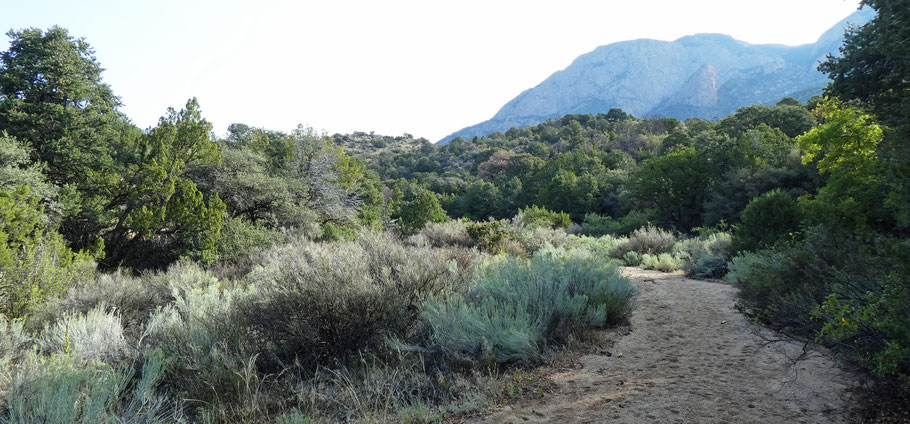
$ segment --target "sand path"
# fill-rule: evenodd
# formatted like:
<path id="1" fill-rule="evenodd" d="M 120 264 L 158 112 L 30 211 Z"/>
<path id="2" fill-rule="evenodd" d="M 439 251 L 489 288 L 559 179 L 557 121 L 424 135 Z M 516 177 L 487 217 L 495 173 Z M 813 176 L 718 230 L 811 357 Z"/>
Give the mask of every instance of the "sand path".
<path id="1" fill-rule="evenodd" d="M 505 423 L 547 422 L 570 423 L 833 423 L 847 421 L 848 390 L 853 380 L 829 360 L 815 353 L 795 364 L 790 360 L 803 352 L 803 345 L 790 342 L 767 342 L 775 334 L 755 327 L 734 309 L 736 289 L 721 283 L 692 280 L 680 275 L 624 267 L 623 272 L 638 286 L 640 295 L 628 328 L 612 336 L 616 343 L 599 354 L 581 356 L 573 369 L 556 373 L 552 378 L 558 388 L 544 397 L 501 408 L 472 422 Z"/>

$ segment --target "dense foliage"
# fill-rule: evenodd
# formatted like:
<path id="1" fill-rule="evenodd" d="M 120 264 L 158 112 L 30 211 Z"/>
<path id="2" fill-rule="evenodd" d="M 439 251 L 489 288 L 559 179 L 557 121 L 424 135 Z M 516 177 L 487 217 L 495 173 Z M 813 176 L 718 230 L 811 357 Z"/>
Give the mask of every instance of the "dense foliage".
<path id="1" fill-rule="evenodd" d="M 88 43 L 59 28 L 10 31 L 11 47 L 0 55 L 0 422 L 198 422 L 425 421 L 489 404 L 505 373 L 544 361 L 554 348 L 625 319 L 636 291 L 615 269 L 619 264 L 729 281 L 739 287 L 741 309 L 778 330 L 821 343 L 880 378 L 910 382 L 910 122 L 908 118 L 907 0 L 864 1 L 879 12 L 872 22 L 849 32 L 842 54 L 820 66 L 833 80 L 825 98 L 747 106 L 715 122 L 697 119 L 635 118 L 615 108 L 604 114 L 568 115 L 539 124 L 438 146 L 411 136 L 390 137 L 363 133 L 329 136 L 301 126 L 287 133 L 235 123 L 222 138 L 215 135 L 194 98 L 180 110 L 169 109 L 154 128 L 138 129 L 119 111 L 120 101 L 101 77 L 102 69 Z"/>

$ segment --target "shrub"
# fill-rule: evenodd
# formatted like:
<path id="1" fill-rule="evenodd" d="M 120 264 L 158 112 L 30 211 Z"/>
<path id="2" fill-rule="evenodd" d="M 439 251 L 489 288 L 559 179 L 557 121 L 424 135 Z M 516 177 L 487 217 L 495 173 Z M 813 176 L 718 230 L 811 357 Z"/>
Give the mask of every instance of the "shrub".
<path id="1" fill-rule="evenodd" d="M 226 217 L 224 221 L 220 236 L 215 243 L 214 249 L 217 260 L 221 262 L 235 262 L 260 249 L 285 241 L 285 233 L 258 223 L 254 223 L 239 217 Z"/>
<path id="2" fill-rule="evenodd" d="M 629 251 L 623 256 L 622 261 L 625 266 L 639 266 L 642 262 L 642 255 L 641 255 L 634 251 Z"/>
<path id="3" fill-rule="evenodd" d="M 167 369 L 167 382 L 188 398 L 206 402 L 214 407 L 223 402 L 240 401 L 246 393 L 243 388 L 258 382 L 250 380 L 256 375 L 244 372 L 250 362 L 255 362 L 255 352 L 243 343 L 248 332 L 244 324 L 237 319 L 235 304 L 255 293 L 252 288 L 223 288 L 216 279 L 208 277 L 207 281 L 172 281 L 171 286 L 175 300 L 151 316 L 143 338 L 144 349 L 161 349 L 172 364 Z"/>
<path id="4" fill-rule="evenodd" d="M 473 247 L 475 243 L 467 231 L 467 224 L 463 221 L 454 220 L 441 223 L 429 223 L 417 234 L 423 236 L 430 246 L 439 248 L 444 247 Z"/>
<path id="5" fill-rule="evenodd" d="M 555 229 L 569 227 L 572 223 L 569 213 L 552 211 L 545 208 L 534 205 L 525 209 L 520 209 L 518 214 L 516 220 L 520 225 L 534 227 L 543 227 Z"/>
<path id="6" fill-rule="evenodd" d="M 13 361 L 22 355 L 26 347 L 32 343 L 32 338 L 24 329 L 21 320 L 8 320 L 2 315 L 0 315 L 0 373 Z"/>
<path id="7" fill-rule="evenodd" d="M 628 238 L 628 240 L 618 246 L 611 252 L 611 256 L 615 258 L 623 258 L 627 252 L 632 251 L 642 254 L 658 255 L 658 254 L 671 252 L 676 242 L 676 238 L 672 233 L 653 227 L 646 227 L 634 231 Z"/>
<path id="8" fill-rule="evenodd" d="M 84 314 L 65 313 L 56 323 L 46 326 L 38 339 L 40 348 L 47 352 L 67 354 L 82 360 L 100 360 L 107 363 L 116 363 L 127 355 L 128 349 L 121 324 L 120 317 L 113 311 L 108 311 L 103 303 Z"/>
<path id="9" fill-rule="evenodd" d="M 906 318 L 910 312 L 906 287 L 910 249 L 906 241 L 877 237 L 846 236 L 810 229 L 801 241 L 772 250 L 742 253 L 731 261 L 726 279 L 740 288 L 740 303 L 758 318 L 778 329 L 803 337 L 815 337 L 835 349 L 845 357 L 880 375 L 906 378 L 910 373 L 906 346 L 910 345 L 910 322 Z"/>
<path id="10" fill-rule="evenodd" d="M 774 190 L 758 197 L 749 202 L 741 216 L 741 221 L 735 228 L 733 239 L 733 250 L 737 252 L 742 251 L 753 251 L 762 248 L 766 248 L 798 231 L 802 218 L 798 203 L 785 192 Z"/>
<path id="11" fill-rule="evenodd" d="M 472 223 L 467 225 L 467 232 L 476 245 L 492 253 L 497 253 L 501 251 L 503 241 L 509 236 L 503 227 L 502 223 L 498 221 L 487 221 L 489 222 Z"/>
<path id="12" fill-rule="evenodd" d="M 633 211 L 617 220 L 610 216 L 605 216 L 592 213 L 586 214 L 582 226 L 582 233 L 589 236 L 598 237 L 606 235 L 621 236 L 626 236 L 638 229 L 648 226 L 650 216 L 647 212 Z"/>
<path id="13" fill-rule="evenodd" d="M 510 235 L 516 241 L 521 245 L 523 251 L 530 255 L 547 246 L 560 247 L 568 246 L 572 244 L 575 238 L 569 235 L 564 230 L 555 230 L 541 227 L 537 227 L 530 230 L 523 230 L 519 228 L 514 228 Z"/>
<path id="14" fill-rule="evenodd" d="M 354 230 L 349 227 L 335 225 L 334 223 L 328 222 L 323 225 L 320 240 L 327 242 L 334 242 L 342 240 L 353 240 L 354 236 Z"/>
<path id="15" fill-rule="evenodd" d="M 204 286 L 211 283 L 214 277 L 195 263 L 184 261 L 171 266 L 164 272 L 148 272 L 138 277 L 121 272 L 110 274 L 99 274 L 95 280 L 72 288 L 59 298 L 48 302 L 44 307 L 38 309 L 34 315 L 34 320 L 41 322 L 53 322 L 61 312 L 80 313 L 85 314 L 103 303 L 118 311 L 121 317 L 125 335 L 132 342 L 138 341 L 152 312 L 174 300 L 173 287 L 195 287 Z"/>
<path id="16" fill-rule="evenodd" d="M 680 269 L 682 265 L 682 260 L 668 253 L 663 253 L 658 255 L 644 254 L 641 257 L 641 269 L 656 270 L 664 272 L 671 272 Z"/>
<path id="17" fill-rule="evenodd" d="M 498 364 L 537 361 L 548 344 L 565 341 L 567 336 L 589 327 L 597 327 L 616 322 L 626 313 L 635 291 L 628 280 L 618 275 L 615 268 L 586 249 L 568 249 L 545 248 L 527 261 L 508 257 L 491 265 L 477 276 L 474 287 L 466 294 L 443 298 L 435 297 L 427 302 L 422 317 L 429 329 L 427 347 L 449 362 Z"/>
<path id="18" fill-rule="evenodd" d="M 707 236 L 688 240 L 677 244 L 675 250 L 678 256 L 683 259 L 682 267 L 688 276 L 694 278 L 721 278 L 726 272 L 728 263 L 731 258 L 731 240 L 729 233 L 716 232 Z"/>
<path id="19" fill-rule="evenodd" d="M 410 200 L 403 200 L 398 207 L 398 210 L 393 214 L 393 218 L 397 219 L 399 229 L 403 235 L 414 235 L 429 223 L 433 222 L 438 223 L 445 222 L 448 218 L 445 212 L 442 208 L 436 195 L 429 191 L 424 190 L 419 194 L 414 194 Z"/>
<path id="20" fill-rule="evenodd" d="M 794 332 L 811 337 L 821 328 L 821 322 L 810 320 L 810 312 L 831 293 L 835 292 L 835 286 L 852 287 L 851 291 L 865 292 L 876 273 L 881 272 L 875 268 L 888 269 L 872 263 L 869 256 L 861 254 L 864 245 L 855 238 L 838 236 L 818 230 L 810 230 L 803 240 L 776 250 L 762 250 L 742 253 L 731 260 L 725 280 L 737 286 L 741 304 L 758 318 L 776 328 Z"/>
<path id="21" fill-rule="evenodd" d="M 420 306 L 426 296 L 441 294 L 459 284 L 460 276 L 454 262 L 449 260 L 444 251 L 404 246 L 386 234 L 362 233 L 355 242 L 328 245 L 301 243 L 270 249 L 262 267 L 250 274 L 248 280 L 255 283 L 258 293 L 241 304 L 239 320 L 246 323 L 251 345 L 259 347 L 260 363 L 264 370 L 275 371 L 282 365 L 297 361 L 305 370 L 334 361 L 342 361 L 361 351 L 381 348 L 387 334 L 407 338 L 416 324 Z"/>
<path id="22" fill-rule="evenodd" d="M 21 424 L 40 423 L 53 424 L 127 422 L 182 422 L 179 408 L 156 390 L 161 378 L 165 360 L 160 354 L 152 353 L 146 358 L 139 377 L 134 380 L 132 367 L 114 368 L 103 363 L 81 361 L 65 355 L 39 356 L 32 354 L 13 372 L 5 413 L 0 413 L 0 422 Z"/>
<path id="23" fill-rule="evenodd" d="M 31 195 L 27 186 L 22 186 L 13 193 L 0 189 L 0 313 L 12 318 L 24 317 L 47 300 L 61 294 L 69 287 L 89 280 L 94 276 L 95 265 L 90 254 L 72 252 L 58 233 L 45 227 L 43 209 L 37 205 L 38 199 Z"/>

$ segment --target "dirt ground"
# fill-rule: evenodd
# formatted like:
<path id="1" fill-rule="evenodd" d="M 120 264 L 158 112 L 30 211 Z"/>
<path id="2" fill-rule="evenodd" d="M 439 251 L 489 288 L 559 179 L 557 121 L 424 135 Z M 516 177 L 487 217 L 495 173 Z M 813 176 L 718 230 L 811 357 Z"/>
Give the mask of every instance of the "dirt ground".
<path id="1" fill-rule="evenodd" d="M 670 274 L 625 267 L 622 272 L 638 286 L 640 295 L 627 327 L 610 336 L 616 343 L 599 353 L 580 356 L 574 367 L 551 376 L 557 388 L 542 398 L 504 407 L 470 421 L 477 423 L 528 423 L 543 422 L 576 423 L 834 423 L 848 421 L 849 390 L 854 380 L 830 360 L 814 352 L 794 364 L 793 360 L 804 352 L 802 344 L 785 341 L 773 341 L 777 336 L 750 323 L 734 308 L 736 289 L 723 283 L 691 280 L 678 273 Z"/>

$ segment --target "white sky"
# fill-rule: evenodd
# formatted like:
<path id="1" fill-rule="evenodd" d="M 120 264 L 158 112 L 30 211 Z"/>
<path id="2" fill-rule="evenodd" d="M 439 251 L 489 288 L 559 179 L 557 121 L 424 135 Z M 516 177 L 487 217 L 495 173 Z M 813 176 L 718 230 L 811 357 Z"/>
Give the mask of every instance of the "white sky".
<path id="1" fill-rule="evenodd" d="M 814 42 L 820 34 L 856 9 L 857 0 L 804 0 L 528 1 L 296 1 L 91 1 L 0 0 L 0 30 L 61 25 L 92 44 L 105 71 L 104 78 L 125 103 L 123 110 L 141 128 L 154 125 L 169 105 L 179 109 L 192 95 L 199 99 L 204 115 L 221 135 L 232 121 L 286 132 L 301 123 L 333 133 L 363 131 L 389 135 L 411 134 L 435 141 L 447 134 L 490 118 L 506 102 L 599 45 L 637 38 L 672 40 L 691 33 L 722 32 L 747 42 L 795 45 Z M 3 36 L 0 50 L 8 49 L 8 37 Z"/>

